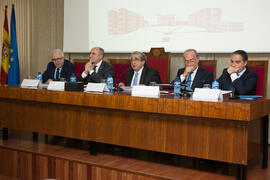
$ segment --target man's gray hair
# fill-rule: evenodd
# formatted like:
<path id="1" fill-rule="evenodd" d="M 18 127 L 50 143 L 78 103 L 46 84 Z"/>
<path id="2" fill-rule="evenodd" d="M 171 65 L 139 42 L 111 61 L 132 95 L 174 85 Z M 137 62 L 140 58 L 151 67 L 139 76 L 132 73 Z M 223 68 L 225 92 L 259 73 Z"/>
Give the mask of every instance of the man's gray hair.
<path id="1" fill-rule="evenodd" d="M 198 59 L 199 57 L 199 55 L 195 49 L 188 49 L 184 51 L 183 55 L 184 57 L 184 54 L 191 51 L 192 53 L 193 51 L 195 55 Z"/>
<path id="2" fill-rule="evenodd" d="M 131 53 L 131 57 L 133 54 L 136 54 L 140 56 L 141 61 L 145 61 L 146 63 L 147 59 L 147 58 L 145 54 L 141 52 L 137 51 L 135 51 Z M 130 57 L 130 59 L 131 59 L 131 58 Z"/>
<path id="3" fill-rule="evenodd" d="M 51 54 L 52 54 L 52 55 L 56 53 L 60 53 L 63 58 L 64 56 L 64 54 L 62 50 L 60 49 L 54 49 Z"/>

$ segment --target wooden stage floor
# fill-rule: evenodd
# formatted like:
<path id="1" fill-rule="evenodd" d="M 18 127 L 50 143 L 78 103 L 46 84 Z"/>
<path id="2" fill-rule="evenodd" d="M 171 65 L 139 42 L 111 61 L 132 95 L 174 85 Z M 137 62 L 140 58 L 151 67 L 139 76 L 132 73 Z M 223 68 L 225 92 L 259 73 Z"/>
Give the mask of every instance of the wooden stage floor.
<path id="1" fill-rule="evenodd" d="M 6 168 L 5 169 L 6 164 L 11 164 L 5 162 L 6 158 L 4 154 L 8 151 L 14 151 L 25 153 L 35 154 L 35 156 L 49 157 L 48 163 L 53 162 L 52 158 L 68 161 L 70 166 L 71 163 L 86 164 L 88 168 L 84 171 L 87 177 L 82 173 L 76 177 L 69 172 L 66 172 L 68 178 L 62 178 L 66 179 L 97 179 L 163 179 L 173 180 L 175 179 L 184 180 L 232 180 L 236 179 L 236 167 L 230 164 L 213 161 L 197 159 L 141 150 L 109 145 L 107 144 L 98 144 L 97 147 L 99 153 L 95 156 L 89 154 L 88 149 L 88 143 L 84 141 L 53 136 L 46 136 L 39 133 L 38 142 L 34 142 L 32 139 L 32 133 L 13 131 L 9 131 L 9 140 L 3 140 L 0 134 L 0 144 L 0 180 L 9 180 L 7 176 L 12 177 L 11 180 L 17 178 L 13 175 L 23 174 L 18 170 L 5 172 Z M 261 158 L 257 158 L 249 162 L 247 174 L 247 180 L 270 180 L 270 168 L 265 170 L 261 168 Z M 50 174 L 54 176 L 57 174 L 57 170 L 53 170 L 52 173 L 43 174 L 42 177 L 51 178 Z M 35 179 L 36 175 L 32 172 L 31 179 Z M 75 170 L 68 167 L 69 171 L 75 172 Z M 48 167 L 45 172 L 49 172 Z M 270 161 L 270 152 L 268 157 Z M 46 161 L 46 157 L 42 159 Z M 66 175 L 63 172 L 63 177 Z M 38 163 L 34 163 L 33 164 L 38 165 Z"/>

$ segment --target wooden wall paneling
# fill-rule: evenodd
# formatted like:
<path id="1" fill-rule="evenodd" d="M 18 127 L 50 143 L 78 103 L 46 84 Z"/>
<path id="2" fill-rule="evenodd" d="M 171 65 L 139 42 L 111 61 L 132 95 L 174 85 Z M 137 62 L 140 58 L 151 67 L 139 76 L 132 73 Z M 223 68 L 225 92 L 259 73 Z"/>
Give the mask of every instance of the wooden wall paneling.
<path id="1" fill-rule="evenodd" d="M 156 177 L 144 176 L 139 174 L 126 172 L 117 171 L 117 170 L 108 169 L 100 167 L 93 167 L 92 170 L 92 179 L 95 180 L 107 179 L 114 180 L 149 180 L 153 180 L 164 179 L 162 178 Z"/>
<path id="2" fill-rule="evenodd" d="M 13 176 L 13 174 L 16 178 L 18 172 L 17 171 L 18 166 L 17 162 L 18 154 L 16 151 L 11 151 L 7 149 L 4 149 L 0 148 L 0 173 L 7 176 Z"/>
<path id="3" fill-rule="evenodd" d="M 55 178 L 58 179 L 65 180 L 69 180 L 69 161 L 60 159 L 55 159 Z"/>
<path id="4" fill-rule="evenodd" d="M 263 127 L 263 121 L 261 119 L 257 119 L 250 122 L 248 128 L 249 133 L 248 134 L 248 159 L 251 159 L 256 157 L 257 155 L 258 154 L 262 152 L 263 148 L 262 149 L 263 139 L 262 135 Z"/>
<path id="5" fill-rule="evenodd" d="M 33 159 L 34 156 L 30 153 L 19 151 L 17 151 L 18 155 L 18 165 L 17 169 L 18 173 L 17 176 L 13 174 L 13 177 L 16 177 L 25 180 L 34 180 L 34 172 L 35 168 L 32 167 L 34 167 L 36 163 L 35 164 L 35 159 Z M 16 163 L 16 160 L 15 161 Z"/>
<path id="6" fill-rule="evenodd" d="M 34 170 L 35 168 L 34 174 L 34 178 L 32 179 L 45 179 L 49 178 L 48 173 L 48 157 L 40 155 L 36 155 L 34 156 L 35 158 L 35 165 Z"/>
<path id="7" fill-rule="evenodd" d="M 0 117 L 3 117 L 1 118 L 0 119 L 0 128 L 4 127 L 3 126 L 4 121 L 6 121 L 3 119 L 9 117 L 7 116 L 8 110 L 7 111 L 8 103 L 8 102 L 4 100 L 1 100 L 0 103 L 0 105 L 2 108 L 0 112 Z"/>
<path id="8" fill-rule="evenodd" d="M 75 180 L 81 180 L 81 179 L 90 180 L 89 178 L 91 177 L 89 176 L 88 175 L 88 165 L 86 164 L 79 163 L 73 162 L 72 165 L 73 165 L 73 169 L 72 173 L 73 175 L 72 179 Z"/>

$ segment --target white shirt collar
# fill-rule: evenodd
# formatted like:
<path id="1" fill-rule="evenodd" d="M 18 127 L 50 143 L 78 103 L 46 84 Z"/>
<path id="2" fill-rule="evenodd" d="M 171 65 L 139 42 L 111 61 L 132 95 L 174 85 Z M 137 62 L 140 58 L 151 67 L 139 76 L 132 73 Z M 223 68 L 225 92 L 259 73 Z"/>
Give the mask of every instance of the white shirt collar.
<path id="1" fill-rule="evenodd" d="M 144 67 L 144 65 L 138 72 L 139 76 L 141 74 Z M 134 75 L 136 72 L 137 71 L 134 71 Z"/>
<path id="2" fill-rule="evenodd" d="M 141 78 L 141 77 L 144 66 L 138 71 L 137 84 L 138 86 Z M 136 72 L 135 70 L 134 72 L 130 86 L 133 86 L 134 79 Z"/>
<path id="3" fill-rule="evenodd" d="M 246 68 L 245 68 L 239 73 L 237 73 L 237 76 L 239 77 L 243 76 L 242 75 L 246 70 Z"/>
<path id="4" fill-rule="evenodd" d="M 241 77 L 244 73 L 246 70 L 246 68 L 245 68 L 239 73 L 233 73 L 230 75 L 232 82 L 237 79 Z"/>

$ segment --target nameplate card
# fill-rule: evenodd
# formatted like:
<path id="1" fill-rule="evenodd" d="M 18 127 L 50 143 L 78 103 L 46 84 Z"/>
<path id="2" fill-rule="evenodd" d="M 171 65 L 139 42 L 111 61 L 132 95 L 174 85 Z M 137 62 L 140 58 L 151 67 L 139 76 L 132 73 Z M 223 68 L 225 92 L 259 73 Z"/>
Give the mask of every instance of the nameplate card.
<path id="1" fill-rule="evenodd" d="M 24 79 L 22 83 L 21 82 L 21 87 L 38 87 L 40 81 L 35 79 Z"/>
<path id="2" fill-rule="evenodd" d="M 86 92 L 103 92 L 106 85 L 105 83 L 88 83 L 86 88 L 85 89 Z"/>
<path id="3" fill-rule="evenodd" d="M 219 98 L 223 99 L 222 98 L 222 94 L 220 89 L 216 89 L 202 88 L 195 88 L 192 98 L 194 100 L 212 101 L 218 101 Z"/>
<path id="4" fill-rule="evenodd" d="M 160 91 L 159 86 L 133 86 L 132 89 L 131 94 L 132 96 L 147 97 L 151 97 L 158 98 L 160 95 Z"/>
<path id="5" fill-rule="evenodd" d="M 50 82 L 47 89 L 50 90 L 64 91 L 65 86 L 65 82 L 63 81 L 50 81 Z"/>

